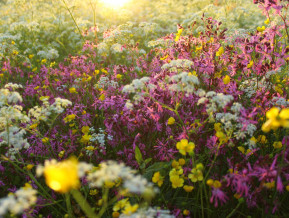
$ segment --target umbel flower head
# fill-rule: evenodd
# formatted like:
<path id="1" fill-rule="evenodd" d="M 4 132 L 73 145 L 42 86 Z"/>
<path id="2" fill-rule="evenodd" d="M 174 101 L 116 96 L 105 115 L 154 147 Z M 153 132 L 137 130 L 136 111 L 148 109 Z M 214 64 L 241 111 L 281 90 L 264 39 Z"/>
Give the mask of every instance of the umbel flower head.
<path id="1" fill-rule="evenodd" d="M 279 129 L 277 128 L 282 127 L 289 128 L 289 108 L 283 109 L 282 109 L 280 113 L 280 109 L 276 107 L 274 107 L 270 109 L 270 110 L 266 112 L 266 116 L 268 119 L 262 126 L 262 131 L 264 132 L 268 132 L 272 129 L 273 130 Z"/>
<path id="2" fill-rule="evenodd" d="M 65 160 L 61 162 L 57 162 L 56 160 L 53 160 L 49 162 L 46 162 L 43 171 L 45 178 L 46 184 L 52 189 L 57 192 L 64 193 L 68 192 L 72 189 L 77 189 L 80 185 L 78 173 L 78 163 L 76 159 L 74 158 L 70 158 L 72 159 Z"/>

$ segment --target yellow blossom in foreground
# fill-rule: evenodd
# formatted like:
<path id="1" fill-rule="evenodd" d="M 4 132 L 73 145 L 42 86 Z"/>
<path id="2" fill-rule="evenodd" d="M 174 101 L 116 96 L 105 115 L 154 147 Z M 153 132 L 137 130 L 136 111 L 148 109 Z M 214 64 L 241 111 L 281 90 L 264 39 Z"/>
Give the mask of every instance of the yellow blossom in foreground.
<path id="1" fill-rule="evenodd" d="M 263 22 L 268 25 L 270 22 L 269 18 L 265 21 Z"/>
<path id="2" fill-rule="evenodd" d="M 230 83 L 230 76 L 226 75 L 223 79 L 223 83 L 226 85 Z"/>
<path id="3" fill-rule="evenodd" d="M 277 128 L 282 127 L 289 128 L 289 108 L 284 109 L 283 108 L 279 114 L 280 109 L 276 107 L 274 107 L 270 109 L 270 110 L 266 112 L 266 116 L 268 120 L 262 125 L 262 131 L 264 132 L 268 132 L 272 129 L 273 130 L 279 129 Z"/>
<path id="4" fill-rule="evenodd" d="M 180 166 L 181 164 L 181 166 L 185 165 L 186 162 L 185 159 L 182 158 L 178 160 Z"/>
<path id="5" fill-rule="evenodd" d="M 175 123 L 175 119 L 172 117 L 170 117 L 167 122 L 169 126 L 170 125 L 173 125 Z"/>
<path id="6" fill-rule="evenodd" d="M 159 187 L 161 187 L 163 183 L 164 179 L 163 175 L 162 177 L 160 173 L 161 172 L 155 172 L 152 178 L 152 182 L 155 183 L 157 183 Z"/>
<path id="7" fill-rule="evenodd" d="M 182 33 L 183 29 L 181 28 L 182 29 L 178 29 L 178 31 L 176 35 L 175 42 L 179 41 L 180 37 Z"/>
<path id="8" fill-rule="evenodd" d="M 44 174 L 46 183 L 49 187 L 55 191 L 62 193 L 66 193 L 72 189 L 74 189 L 78 188 L 80 184 L 78 174 L 78 163 L 76 159 L 71 159 L 60 162 L 52 163 L 47 166 L 45 166 L 44 170 Z"/>

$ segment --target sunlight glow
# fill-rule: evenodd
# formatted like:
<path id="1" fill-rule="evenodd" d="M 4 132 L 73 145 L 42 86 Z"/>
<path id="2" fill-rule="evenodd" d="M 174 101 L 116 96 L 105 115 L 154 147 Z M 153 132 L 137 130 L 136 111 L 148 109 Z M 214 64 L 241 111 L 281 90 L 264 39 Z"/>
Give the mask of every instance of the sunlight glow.
<path id="1" fill-rule="evenodd" d="M 131 0 L 101 0 L 101 3 L 102 1 L 105 5 L 116 8 L 121 7 L 130 1 Z"/>

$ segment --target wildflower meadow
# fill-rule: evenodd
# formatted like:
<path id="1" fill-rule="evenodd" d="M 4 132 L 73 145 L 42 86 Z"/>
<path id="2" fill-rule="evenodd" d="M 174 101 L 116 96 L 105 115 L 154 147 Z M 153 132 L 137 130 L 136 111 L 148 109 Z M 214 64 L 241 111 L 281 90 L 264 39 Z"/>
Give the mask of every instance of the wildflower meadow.
<path id="1" fill-rule="evenodd" d="M 0 0 L 0 213 L 0 217 L 80 218 L 160 218 L 219 217 L 223 218 L 289 217 L 289 11 L 289 0 L 53 0 Z"/>

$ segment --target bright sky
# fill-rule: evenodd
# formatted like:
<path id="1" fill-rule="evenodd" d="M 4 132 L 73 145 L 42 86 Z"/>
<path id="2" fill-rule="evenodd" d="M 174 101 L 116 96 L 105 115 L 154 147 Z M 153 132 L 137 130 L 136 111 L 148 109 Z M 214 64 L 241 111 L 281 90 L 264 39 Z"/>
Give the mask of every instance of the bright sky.
<path id="1" fill-rule="evenodd" d="M 131 0 L 101 0 L 101 2 L 102 2 L 108 6 L 116 8 L 121 7 L 126 3 L 130 1 Z"/>

